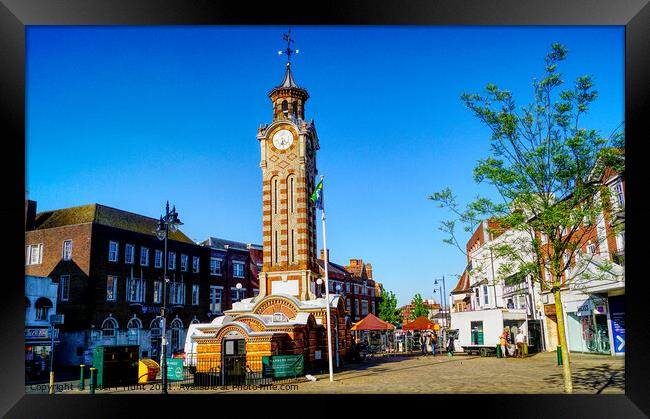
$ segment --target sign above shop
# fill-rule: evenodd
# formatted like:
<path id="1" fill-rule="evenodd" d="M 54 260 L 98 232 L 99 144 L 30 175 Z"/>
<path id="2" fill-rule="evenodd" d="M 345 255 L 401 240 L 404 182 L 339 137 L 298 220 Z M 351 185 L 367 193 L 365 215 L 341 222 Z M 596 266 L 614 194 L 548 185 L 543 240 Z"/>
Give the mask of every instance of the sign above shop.
<path id="1" fill-rule="evenodd" d="M 42 327 L 40 328 L 25 328 L 25 339 L 50 339 L 51 335 L 48 327 Z M 54 338 L 57 339 L 58 337 L 58 329 L 55 329 L 54 334 Z"/>

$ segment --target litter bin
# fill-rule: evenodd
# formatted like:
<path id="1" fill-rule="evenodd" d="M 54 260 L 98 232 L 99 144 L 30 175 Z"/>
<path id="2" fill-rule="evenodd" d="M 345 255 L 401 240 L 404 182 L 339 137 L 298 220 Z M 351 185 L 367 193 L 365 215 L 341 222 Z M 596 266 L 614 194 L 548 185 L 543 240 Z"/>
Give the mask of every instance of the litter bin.
<path id="1" fill-rule="evenodd" d="M 501 346 L 498 343 L 496 346 L 496 357 L 498 358 L 502 358 Z"/>
<path id="2" fill-rule="evenodd" d="M 139 360 L 138 377 L 138 383 L 146 383 L 155 380 L 157 375 L 160 370 L 159 364 L 153 360 L 148 358 L 144 358 Z"/>
<path id="3" fill-rule="evenodd" d="M 558 366 L 559 366 L 563 365 L 562 361 L 562 357 L 561 346 L 557 346 L 557 360 Z"/>

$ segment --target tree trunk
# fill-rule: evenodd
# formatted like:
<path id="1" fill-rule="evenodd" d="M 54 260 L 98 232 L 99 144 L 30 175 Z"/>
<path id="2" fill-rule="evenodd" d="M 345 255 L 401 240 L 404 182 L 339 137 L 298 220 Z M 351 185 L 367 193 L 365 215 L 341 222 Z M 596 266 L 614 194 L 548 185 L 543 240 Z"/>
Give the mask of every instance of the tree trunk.
<path id="1" fill-rule="evenodd" d="M 564 313 L 561 298 L 561 291 L 558 289 L 553 292 L 556 310 L 558 334 L 558 340 L 561 347 L 563 374 L 564 388 L 564 392 L 570 394 L 573 392 L 572 376 L 569 355 L 568 347 L 565 330 L 564 319 Z"/>

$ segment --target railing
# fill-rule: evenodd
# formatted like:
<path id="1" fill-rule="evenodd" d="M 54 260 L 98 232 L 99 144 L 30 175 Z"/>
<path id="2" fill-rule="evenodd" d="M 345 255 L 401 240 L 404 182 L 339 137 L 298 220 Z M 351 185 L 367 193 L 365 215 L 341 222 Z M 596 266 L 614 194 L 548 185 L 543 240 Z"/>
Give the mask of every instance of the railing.
<path id="1" fill-rule="evenodd" d="M 298 368 L 291 372 L 277 376 L 264 361 L 262 356 L 241 355 L 203 358 L 199 358 L 194 354 L 188 354 L 184 363 L 182 380 L 169 380 L 170 387 L 190 388 L 207 388 L 235 386 L 254 386 L 258 387 L 268 386 L 281 382 L 294 381 L 303 377 L 307 373 L 302 369 Z"/>

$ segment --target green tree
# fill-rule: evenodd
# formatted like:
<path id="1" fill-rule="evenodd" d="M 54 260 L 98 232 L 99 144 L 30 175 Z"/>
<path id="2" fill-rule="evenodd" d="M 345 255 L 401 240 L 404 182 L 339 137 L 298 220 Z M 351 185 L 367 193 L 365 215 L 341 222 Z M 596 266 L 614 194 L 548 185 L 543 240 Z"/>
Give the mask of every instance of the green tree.
<path id="1" fill-rule="evenodd" d="M 610 191 L 600 180 L 600 174 L 605 166 L 624 172 L 624 138 L 620 130 L 622 123 L 607 137 L 602 137 L 598 131 L 584 128 L 585 115 L 597 95 L 591 75 L 578 77 L 571 88 L 561 90 L 564 82 L 556 66 L 566 58 L 568 50 L 556 42 L 545 58 L 545 70 L 542 79 L 533 81 L 534 98 L 531 104 L 518 108 L 510 92 L 488 83 L 483 94 L 465 93 L 460 98 L 477 118 L 491 130 L 490 155 L 475 166 L 473 175 L 476 182 L 492 185 L 500 197 L 501 202 L 479 197 L 462 209 L 449 187 L 428 197 L 450 211 L 454 218 L 442 222 L 440 229 L 450 235 L 444 242 L 460 247 L 455 231 L 458 223 L 471 233 L 481 220 L 490 219 L 498 228 L 512 233 L 513 239 L 501 241 L 494 249 L 494 256 L 505 261 L 499 274 L 503 278 L 514 273 L 527 274 L 540 284 L 542 290 L 553 293 L 557 317 L 559 343 L 562 349 L 564 392 L 572 393 L 571 367 L 566 338 L 561 293 L 568 286 L 581 287 L 589 281 L 603 278 L 614 273 L 612 265 L 607 258 L 597 258 L 582 250 L 589 244 L 604 209 L 611 205 Z"/>
<path id="2" fill-rule="evenodd" d="M 397 298 L 395 294 L 391 291 L 386 291 L 382 285 L 381 292 L 381 299 L 378 306 L 380 319 L 388 322 L 394 325 L 396 325 L 402 322 L 402 318 L 401 311 L 397 307 Z"/>
<path id="3" fill-rule="evenodd" d="M 413 306 L 410 317 L 412 321 L 418 317 L 423 316 L 427 318 L 429 317 L 429 311 L 424 302 L 422 297 L 418 292 L 414 297 L 411 303 Z"/>

